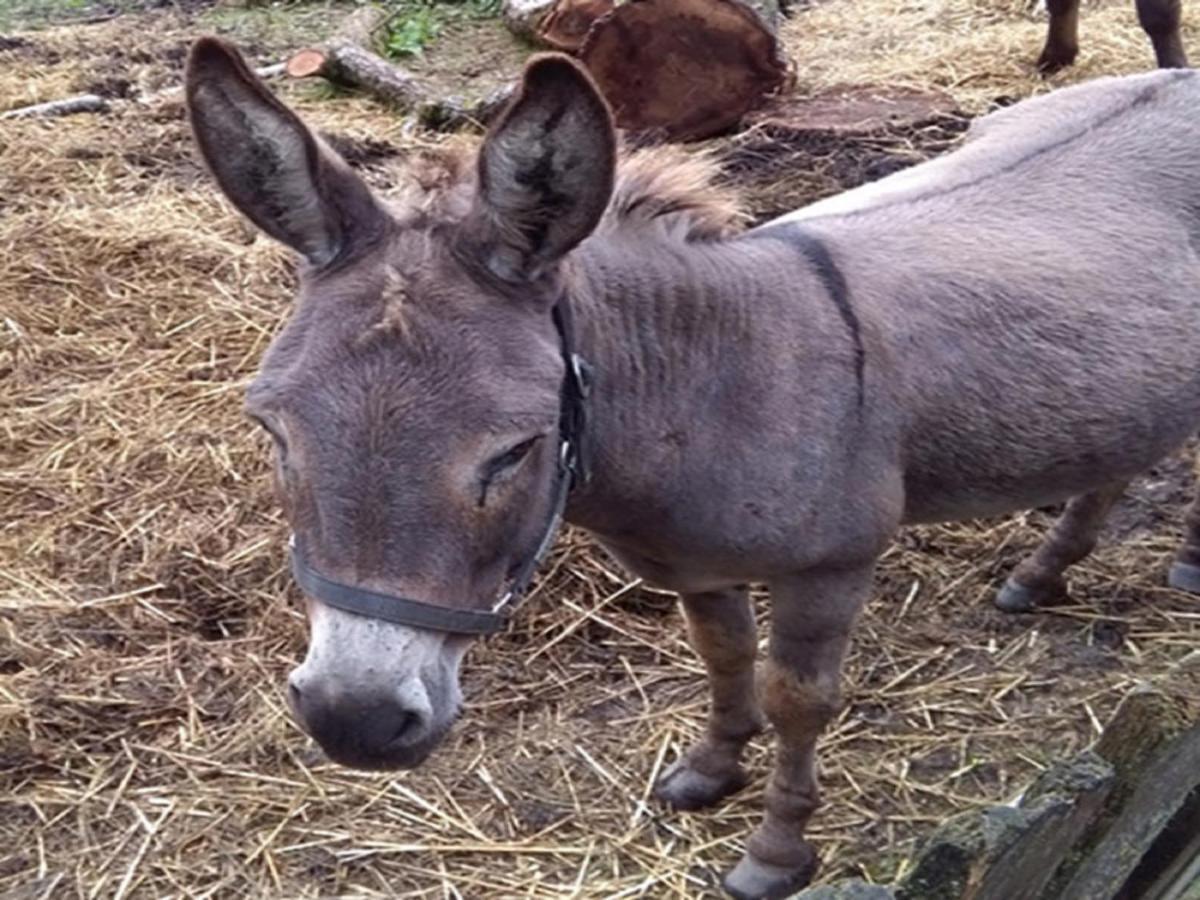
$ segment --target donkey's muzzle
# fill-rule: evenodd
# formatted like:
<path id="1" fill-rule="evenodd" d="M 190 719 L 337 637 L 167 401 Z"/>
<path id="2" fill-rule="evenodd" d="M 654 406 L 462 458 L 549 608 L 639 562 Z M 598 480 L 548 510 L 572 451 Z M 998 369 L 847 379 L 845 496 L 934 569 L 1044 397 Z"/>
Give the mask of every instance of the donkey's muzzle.
<path id="1" fill-rule="evenodd" d="M 414 767 L 423 761 L 442 737 L 431 728 L 431 717 L 428 709 L 418 709 L 399 696 L 382 695 L 359 698 L 323 689 L 317 684 L 307 683 L 294 673 L 289 680 L 289 702 L 295 717 L 306 732 L 311 735 L 334 762 L 358 769 L 401 769 Z"/>

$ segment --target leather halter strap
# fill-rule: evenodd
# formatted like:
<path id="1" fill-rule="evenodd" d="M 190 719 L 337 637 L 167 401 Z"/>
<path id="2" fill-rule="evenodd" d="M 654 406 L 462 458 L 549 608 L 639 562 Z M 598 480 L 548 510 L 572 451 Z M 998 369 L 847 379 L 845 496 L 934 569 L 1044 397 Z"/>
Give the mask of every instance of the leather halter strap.
<path id="1" fill-rule="evenodd" d="M 338 582 L 321 575 L 307 561 L 294 535 L 289 540 L 292 575 L 305 594 L 330 606 L 358 615 L 429 630 L 466 635 L 495 634 L 508 626 L 511 617 L 508 610 L 526 591 L 537 569 L 552 547 L 562 522 L 569 493 L 575 485 L 585 483 L 590 474 L 587 442 L 588 400 L 591 384 L 591 368 L 575 351 L 573 317 L 565 293 L 553 308 L 552 317 L 559 336 L 565 371 L 560 397 L 559 448 L 551 513 L 535 553 L 521 565 L 504 594 L 489 609 L 455 609 L 416 599 L 386 594 Z"/>

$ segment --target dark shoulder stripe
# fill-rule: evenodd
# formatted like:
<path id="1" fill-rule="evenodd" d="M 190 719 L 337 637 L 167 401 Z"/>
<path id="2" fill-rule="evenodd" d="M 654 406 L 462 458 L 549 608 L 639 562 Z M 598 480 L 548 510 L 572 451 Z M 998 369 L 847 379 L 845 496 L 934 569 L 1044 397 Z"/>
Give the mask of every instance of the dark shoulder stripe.
<path id="1" fill-rule="evenodd" d="M 798 250 L 814 269 L 831 298 L 849 333 L 853 347 L 854 361 L 859 407 L 864 403 L 864 389 L 865 350 L 862 340 L 859 320 L 851 302 L 849 288 L 844 275 L 837 265 L 824 241 L 796 223 L 782 223 L 747 232 L 746 238 L 769 238 L 783 242 Z"/>

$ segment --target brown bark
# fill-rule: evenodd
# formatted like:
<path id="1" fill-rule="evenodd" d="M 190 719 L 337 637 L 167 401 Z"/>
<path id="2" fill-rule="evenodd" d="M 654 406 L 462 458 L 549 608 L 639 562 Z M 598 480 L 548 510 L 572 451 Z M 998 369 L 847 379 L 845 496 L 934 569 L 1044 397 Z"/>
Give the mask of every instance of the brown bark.
<path id="1" fill-rule="evenodd" d="M 728 130 L 769 95 L 783 88 L 789 73 L 772 28 L 764 14 L 739 0 L 630 0 L 596 22 L 590 30 L 579 54 L 611 105 L 618 125 L 631 131 L 648 132 L 671 140 L 696 140 Z"/>
<path id="2" fill-rule="evenodd" d="M 316 75 L 341 86 L 360 89 L 393 106 L 408 109 L 425 99 L 425 92 L 415 77 L 390 63 L 356 43 L 344 40 L 335 40 L 320 48 L 306 48 L 293 55 L 287 65 L 287 73 L 293 77 L 310 77 Z"/>
<path id="3" fill-rule="evenodd" d="M 340 86 L 364 90 L 388 104 L 402 108 L 409 108 L 427 99 L 415 76 L 377 56 L 370 48 L 375 42 L 375 36 L 387 15 L 376 7 L 363 7 L 348 16 L 337 36 L 323 45 L 299 50 L 287 61 L 286 70 L 289 76 L 298 78 L 319 76 Z"/>

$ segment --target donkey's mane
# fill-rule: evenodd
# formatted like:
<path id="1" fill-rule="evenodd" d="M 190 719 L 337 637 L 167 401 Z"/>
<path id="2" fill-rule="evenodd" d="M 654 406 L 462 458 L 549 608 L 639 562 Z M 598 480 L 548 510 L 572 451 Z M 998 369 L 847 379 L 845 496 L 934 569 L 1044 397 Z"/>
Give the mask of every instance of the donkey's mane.
<path id="1" fill-rule="evenodd" d="M 621 152 L 618 161 L 613 197 L 596 231 L 607 233 L 650 228 L 661 237 L 685 242 L 716 240 L 740 231 L 749 219 L 734 189 L 720 183 L 718 165 L 710 155 L 685 152 L 676 147 L 662 146 Z M 459 147 L 426 152 L 406 162 L 401 187 L 393 194 L 402 222 L 423 225 L 452 224 L 468 214 L 476 180 L 474 151 Z"/>

